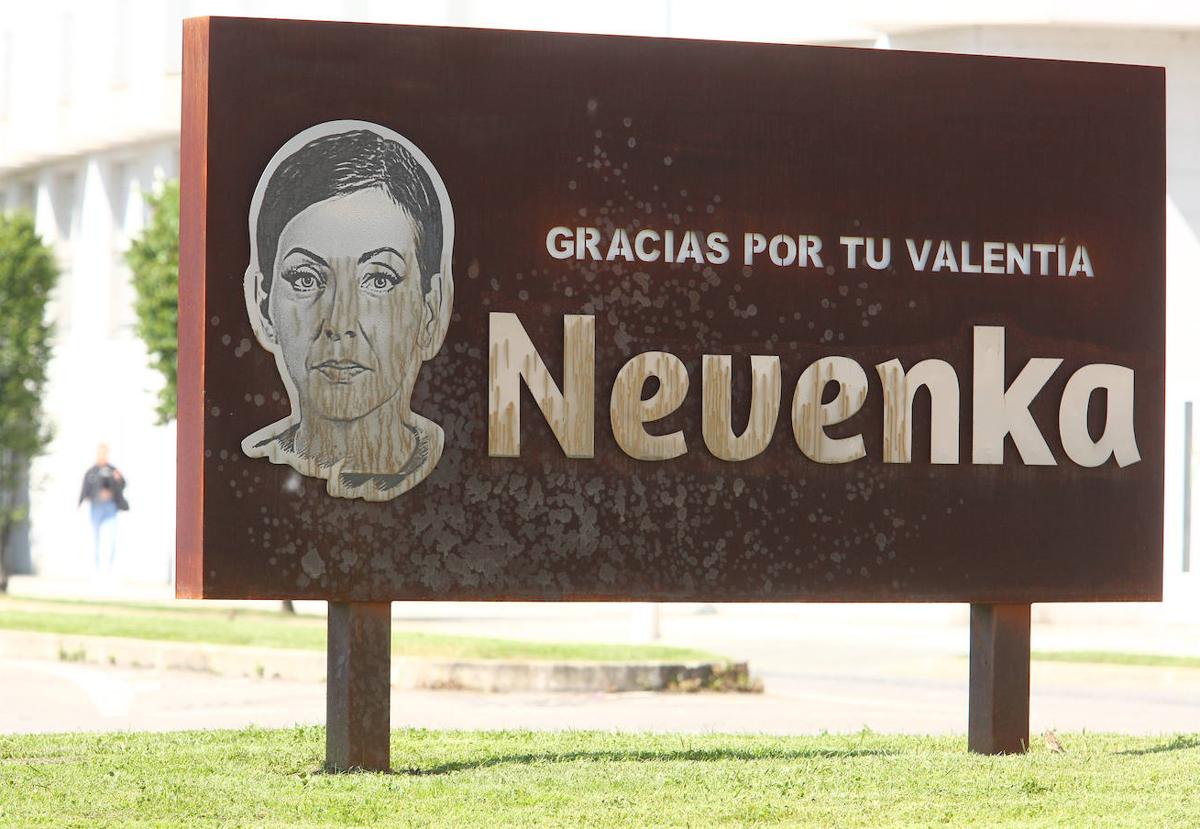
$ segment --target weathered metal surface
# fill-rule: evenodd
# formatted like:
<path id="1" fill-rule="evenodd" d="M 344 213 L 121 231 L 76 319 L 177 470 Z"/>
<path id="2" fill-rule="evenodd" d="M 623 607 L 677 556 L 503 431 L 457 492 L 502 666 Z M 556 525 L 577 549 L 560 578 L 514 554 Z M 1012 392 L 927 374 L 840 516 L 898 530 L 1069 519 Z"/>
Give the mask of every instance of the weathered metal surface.
<path id="1" fill-rule="evenodd" d="M 989 754 L 1023 753 L 1027 750 L 1029 741 L 1030 671 L 1030 641 L 1031 607 L 1027 604 L 972 604 L 970 615 L 970 646 L 968 748 L 971 752 Z"/>
<path id="2" fill-rule="evenodd" d="M 183 135 L 184 241 L 181 270 L 179 595 L 230 598 L 729 600 L 1013 602 L 1158 599 L 1161 594 L 1164 335 L 1164 101 L 1161 69 L 864 50 L 471 30 L 215 19 L 188 23 Z M 273 356 L 257 343 L 241 288 L 251 249 L 247 218 L 256 183 L 277 150 L 304 128 L 339 118 L 363 119 L 404 134 L 433 160 L 455 205 L 453 314 L 441 350 L 420 368 L 411 406 L 444 430 L 445 449 L 429 477 L 391 501 L 329 496 L 324 482 L 242 452 L 245 436 L 288 415 L 289 399 Z M 557 385 L 564 386 L 564 317 L 592 316 L 595 338 L 592 454 L 576 419 L 543 417 L 537 392 L 520 391 L 520 455 L 512 458 L 512 434 L 489 422 L 491 313 L 515 314 Z M 972 463 L 973 326 L 1004 326 L 1005 384 L 1033 357 L 1063 359 L 1029 409 L 1056 465 L 1026 465 L 1008 439 L 1001 464 Z M 1092 362 L 1128 367 L 1137 376 L 1133 417 L 1140 463 L 1085 468 L 1070 461 L 1059 438 L 1059 404 L 1072 373 Z M 557 225 L 614 228 L 729 232 L 732 257 L 724 264 L 552 259 L 546 232 Z M 990 239 L 1087 245 L 1095 277 L 917 272 L 904 249 L 907 238 L 968 241 L 977 254 Z M 612 415 L 671 407 L 623 393 L 629 360 L 646 351 L 676 355 L 690 382 L 682 406 L 647 429 L 673 443 L 614 433 Z M 907 369 L 930 357 L 947 361 L 957 374 L 961 397 L 956 431 L 941 429 L 932 465 L 929 395 L 917 394 L 910 448 L 884 395 L 907 392 L 891 360 Z M 742 232 L 821 236 L 825 266 L 742 265 Z M 836 354 L 862 366 L 865 385 L 834 406 L 852 416 L 834 426 L 821 390 L 795 387 L 826 376 L 813 362 Z M 891 266 L 850 268 L 837 240 L 846 233 L 892 239 Z M 752 357 L 778 356 L 780 380 L 763 360 L 754 387 L 783 397 L 776 421 L 757 411 L 746 440 Z M 820 436 L 862 438 L 865 458 L 830 464 Z M 703 426 L 703 411 L 721 412 L 728 392 L 732 434 Z M 731 355 L 731 376 L 712 362 L 705 389 L 704 355 Z M 674 376 L 675 361 L 657 356 L 643 362 Z M 1090 407 L 1093 438 L 1104 424 L 1104 405 Z"/>
<path id="3" fill-rule="evenodd" d="M 390 603 L 330 602 L 328 619 L 327 666 L 326 768 L 331 771 L 355 769 L 385 771 L 390 768 L 390 714 L 391 626 Z"/>
<path id="4" fill-rule="evenodd" d="M 180 596 L 201 597 L 204 576 L 202 546 L 204 535 L 204 476 L 200 474 L 204 467 L 204 378 L 205 324 L 201 312 L 205 304 L 208 151 L 207 144 L 208 93 L 205 85 L 189 87 L 183 103 L 185 128 L 181 136 L 181 180 L 188 184 L 180 193 L 180 261 L 189 263 L 179 288 L 178 352 L 181 356 L 177 368 L 177 503 L 176 526 L 178 551 L 177 562 L 177 591 Z M 201 76 L 207 71 L 208 37 L 208 20 L 189 21 L 184 32 L 184 70 L 189 79 Z"/>

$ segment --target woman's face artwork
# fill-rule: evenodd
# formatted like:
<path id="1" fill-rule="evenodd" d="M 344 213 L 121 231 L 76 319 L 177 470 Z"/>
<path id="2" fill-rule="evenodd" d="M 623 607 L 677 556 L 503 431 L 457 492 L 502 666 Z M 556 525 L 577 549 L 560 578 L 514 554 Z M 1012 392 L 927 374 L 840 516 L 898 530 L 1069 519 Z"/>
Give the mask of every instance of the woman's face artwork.
<path id="1" fill-rule="evenodd" d="M 291 218 L 279 238 L 269 298 L 269 314 L 288 373 L 295 384 L 301 416 L 351 422 L 369 414 L 400 394 L 406 408 L 422 359 L 420 337 L 427 311 L 418 260 L 416 228 L 411 217 L 378 186 L 315 203 Z"/>

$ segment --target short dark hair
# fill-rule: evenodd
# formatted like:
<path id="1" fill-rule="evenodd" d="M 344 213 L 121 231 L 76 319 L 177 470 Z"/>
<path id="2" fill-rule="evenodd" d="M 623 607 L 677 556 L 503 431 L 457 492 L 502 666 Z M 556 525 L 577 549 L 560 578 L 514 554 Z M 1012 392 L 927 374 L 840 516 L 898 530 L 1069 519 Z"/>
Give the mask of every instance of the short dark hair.
<path id="1" fill-rule="evenodd" d="M 423 294 L 428 293 L 433 275 L 441 270 L 443 219 L 438 195 L 428 172 L 405 146 L 367 130 L 353 130 L 317 138 L 306 144 L 279 164 L 266 186 L 257 218 L 257 254 L 264 294 L 261 306 L 264 316 L 269 316 L 268 302 L 279 238 L 287 224 L 302 211 L 322 201 L 378 186 L 413 220 L 416 237 L 416 253 L 421 276 Z"/>

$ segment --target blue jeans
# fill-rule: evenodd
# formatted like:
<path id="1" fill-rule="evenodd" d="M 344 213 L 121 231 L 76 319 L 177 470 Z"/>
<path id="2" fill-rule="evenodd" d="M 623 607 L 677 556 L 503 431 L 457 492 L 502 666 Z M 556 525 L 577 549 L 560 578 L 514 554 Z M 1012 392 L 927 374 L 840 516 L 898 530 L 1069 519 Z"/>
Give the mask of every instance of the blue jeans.
<path id="1" fill-rule="evenodd" d="M 94 533 L 94 547 L 95 569 L 96 573 L 111 572 L 116 553 L 116 528 L 117 506 L 114 501 L 92 500 L 91 505 L 91 521 Z"/>

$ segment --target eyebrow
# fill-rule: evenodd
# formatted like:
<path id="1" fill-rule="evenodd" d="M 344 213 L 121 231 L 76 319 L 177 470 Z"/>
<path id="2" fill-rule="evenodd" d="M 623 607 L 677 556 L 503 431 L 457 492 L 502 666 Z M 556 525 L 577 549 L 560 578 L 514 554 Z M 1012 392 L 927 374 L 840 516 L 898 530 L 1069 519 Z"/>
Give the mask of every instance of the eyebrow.
<path id="1" fill-rule="evenodd" d="M 328 263 L 321 257 L 314 253 L 302 247 L 294 247 L 285 255 L 285 259 L 295 253 L 301 253 L 325 267 L 329 267 Z"/>
<path id="2" fill-rule="evenodd" d="M 363 264 L 371 258 L 381 253 L 391 253 L 401 260 L 404 258 L 397 250 L 389 246 L 385 246 L 364 253 L 359 257 L 358 262 L 359 264 Z"/>

